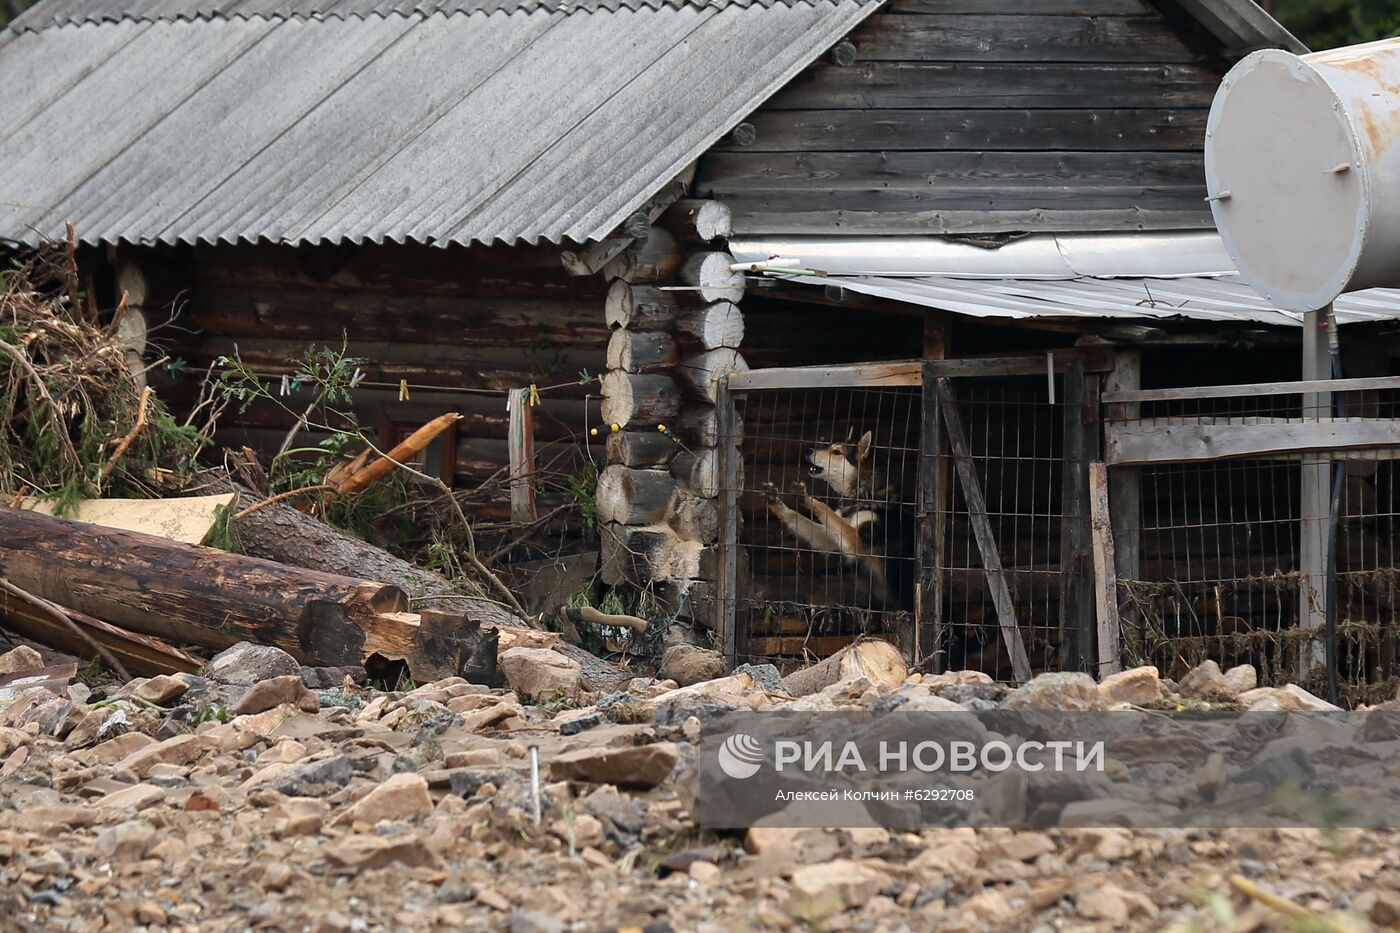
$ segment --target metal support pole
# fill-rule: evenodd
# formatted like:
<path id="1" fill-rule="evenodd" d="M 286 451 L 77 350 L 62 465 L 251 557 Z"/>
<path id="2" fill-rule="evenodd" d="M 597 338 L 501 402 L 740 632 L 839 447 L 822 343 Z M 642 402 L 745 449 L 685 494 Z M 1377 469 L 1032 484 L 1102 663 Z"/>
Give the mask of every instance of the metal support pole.
<path id="1" fill-rule="evenodd" d="M 1331 498 L 1331 460 L 1324 453 L 1305 454 L 1301 467 L 1299 522 L 1299 627 L 1318 633 L 1318 637 L 1300 643 L 1299 678 L 1306 678 L 1325 658 L 1325 646 L 1320 634 L 1326 625 L 1325 599 L 1328 558 L 1328 532 Z M 1303 341 L 1302 380 L 1331 379 L 1332 367 L 1328 346 L 1327 326 L 1329 307 L 1305 314 Z M 1304 394 L 1302 398 L 1304 419 L 1331 417 L 1331 392 Z"/>

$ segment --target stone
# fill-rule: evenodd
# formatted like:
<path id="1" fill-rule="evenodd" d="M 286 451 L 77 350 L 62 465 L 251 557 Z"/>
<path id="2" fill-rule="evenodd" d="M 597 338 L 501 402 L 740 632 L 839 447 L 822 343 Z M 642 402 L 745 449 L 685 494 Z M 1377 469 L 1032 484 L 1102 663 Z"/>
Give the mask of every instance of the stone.
<path id="1" fill-rule="evenodd" d="M 1314 695 L 1296 684 L 1288 684 L 1275 690 L 1274 696 L 1288 709 L 1301 711 L 1342 712 L 1342 708 Z"/>
<path id="2" fill-rule="evenodd" d="M 1106 710 L 1108 706 L 1091 676 L 1081 672 L 1053 672 L 1039 675 L 1026 684 L 1013 691 L 1002 703 L 1002 707 L 1009 710 L 1049 710 L 1082 711 Z"/>
<path id="3" fill-rule="evenodd" d="M 45 665 L 42 657 L 38 651 L 31 647 L 25 645 L 21 645 L 0 655 L 0 676 L 42 669 Z"/>
<path id="4" fill-rule="evenodd" d="M 718 883 L 722 877 L 722 870 L 714 863 L 702 860 L 698 860 L 691 863 L 687 870 L 689 877 L 702 886 L 708 886 Z"/>
<path id="5" fill-rule="evenodd" d="M 165 789 L 149 784 L 136 784 L 108 794 L 96 801 L 96 807 L 107 809 L 131 809 L 141 811 L 165 799 Z"/>
<path id="6" fill-rule="evenodd" d="M 421 774 L 405 772 L 390 777 L 372 790 L 334 820 L 334 825 L 352 825 L 356 823 L 375 824 L 383 820 L 403 820 L 425 816 L 432 812 L 433 805 L 429 793 L 427 780 Z"/>
<path id="7" fill-rule="evenodd" d="M 250 779 L 250 786 L 261 785 L 290 796 L 303 797 L 314 797 L 327 795 L 348 784 L 355 772 L 348 756 L 338 754 L 321 760 L 299 764 L 272 764 L 265 771 L 275 772 L 260 780 L 261 772 Z"/>
<path id="8" fill-rule="evenodd" d="M 236 716 L 258 714 L 285 705 L 292 705 L 305 712 L 317 712 L 321 706 L 316 693 L 307 687 L 299 674 L 275 677 L 261 681 L 250 688 L 230 710 Z"/>
<path id="9" fill-rule="evenodd" d="M 893 879 L 887 874 L 857 861 L 839 859 L 827 863 L 801 866 L 794 871 L 791 882 L 794 892 L 813 902 L 830 903 L 834 901 L 840 910 L 862 906 L 883 889 L 893 884 Z"/>
<path id="10" fill-rule="evenodd" d="M 932 692 L 939 693 L 944 689 L 951 686 L 966 685 L 991 685 L 995 683 L 992 677 L 984 672 L 972 670 L 962 670 L 953 672 L 925 675 L 920 679 L 920 683 Z"/>
<path id="11" fill-rule="evenodd" d="M 116 763 L 115 768 L 120 771 L 129 771 L 139 777 L 144 776 L 151 766 L 158 763 L 189 764 L 196 761 L 206 753 L 219 747 L 217 741 L 203 735 L 185 734 L 142 747 Z"/>
<path id="12" fill-rule="evenodd" d="M 1213 660 L 1207 660 L 1191 670 L 1180 681 L 1178 689 L 1182 696 L 1206 701 L 1231 702 L 1237 698 L 1237 691 L 1233 690 L 1226 680 L 1217 663 Z"/>
<path id="13" fill-rule="evenodd" d="M 1098 687 L 1100 694 L 1107 703 L 1125 703 L 1140 706 L 1157 701 L 1161 695 L 1160 673 L 1154 665 L 1146 665 L 1116 673 L 1104 678 Z"/>
<path id="14" fill-rule="evenodd" d="M 776 666 L 770 663 L 745 663 L 735 667 L 733 673 L 737 675 L 741 674 L 749 676 L 756 687 L 764 692 L 774 694 L 787 694 L 786 684 Z"/>
<path id="15" fill-rule="evenodd" d="M 168 675 L 158 675 L 144 681 L 132 691 L 132 696 L 139 700 L 160 706 L 164 706 L 183 696 L 189 689 L 188 684 L 178 678 Z"/>
<path id="16" fill-rule="evenodd" d="M 509 649 L 499 654 L 498 665 L 512 689 L 523 698 L 527 696 L 538 702 L 575 694 L 581 686 L 581 666 L 576 662 L 550 649 L 518 647 Z"/>
<path id="17" fill-rule="evenodd" d="M 593 710 L 581 715 L 575 715 L 566 719 L 559 724 L 559 735 L 564 736 L 571 736 L 579 734 L 589 729 L 601 726 L 606 720 L 604 713 L 597 710 Z"/>
<path id="18" fill-rule="evenodd" d="M 994 888 L 989 888 L 962 903 L 962 909 L 984 924 L 993 925 L 1006 924 L 1016 916 L 1016 911 L 1002 892 Z"/>
<path id="19" fill-rule="evenodd" d="M 1244 664 L 1235 666 L 1225 671 L 1223 676 L 1226 683 L 1233 692 L 1238 696 L 1256 688 L 1258 684 L 1258 674 L 1256 669 L 1251 665 Z"/>
<path id="20" fill-rule="evenodd" d="M 152 826 L 141 820 L 131 820 L 106 829 L 99 833 L 96 842 L 97 848 L 104 858 L 122 861 L 134 861 L 144 858 L 155 842 L 156 832 Z"/>
<path id="21" fill-rule="evenodd" d="M 209 662 L 203 673 L 206 678 L 223 684 L 250 687 L 264 680 L 284 676 L 294 676 L 301 680 L 301 665 L 287 652 L 274 646 L 260 645 L 249 642 L 240 642 L 218 654 Z"/>
<path id="22" fill-rule="evenodd" d="M 121 735 L 101 743 L 81 753 L 81 760 L 90 764 L 111 763 L 121 760 L 143 748 L 155 744 L 155 740 L 142 733 L 133 732 Z"/>
<path id="23" fill-rule="evenodd" d="M 545 914 L 534 911 L 517 910 L 512 912 L 509 923 L 507 927 L 508 933 L 564 933 L 566 927 L 564 923 Z"/>
<path id="24" fill-rule="evenodd" d="M 365 835 L 355 835 L 323 848 L 322 853 L 328 861 L 341 866 L 358 870 L 384 868 L 397 864 L 412 868 L 416 867 L 441 868 L 439 859 L 424 842 L 412 835 L 402 833 L 389 836 Z"/>
<path id="25" fill-rule="evenodd" d="M 983 864 L 989 864 L 996 861 L 1006 859 L 1023 862 L 1033 861 L 1042 855 L 1056 851 L 1056 845 L 1050 838 L 1042 833 L 1030 832 L 1021 832 L 1001 841 L 990 844 L 982 850 L 981 860 Z"/>
<path id="26" fill-rule="evenodd" d="M 726 668 L 724 658 L 718 652 L 688 644 L 674 644 L 664 651 L 657 676 L 674 680 L 681 687 L 687 686 L 724 676 Z"/>
<path id="27" fill-rule="evenodd" d="M 555 756 L 550 763 L 550 775 L 555 780 L 568 780 L 646 788 L 653 787 L 661 783 L 669 776 L 678 759 L 678 749 L 673 743 L 656 743 L 649 745 L 626 747 L 586 747 Z"/>

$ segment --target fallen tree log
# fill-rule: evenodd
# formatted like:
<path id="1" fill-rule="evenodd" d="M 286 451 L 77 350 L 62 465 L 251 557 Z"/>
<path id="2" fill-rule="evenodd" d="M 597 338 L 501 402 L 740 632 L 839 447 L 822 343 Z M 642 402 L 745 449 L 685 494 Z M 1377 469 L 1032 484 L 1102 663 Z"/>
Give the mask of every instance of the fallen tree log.
<path id="1" fill-rule="evenodd" d="M 787 675 L 784 680 L 793 696 L 804 696 L 819 692 L 826 687 L 841 681 L 864 677 L 876 686 L 892 689 L 899 686 L 909 674 L 902 654 L 893 644 L 877 639 L 870 639 L 849 646 L 813 665 Z"/>
<path id="2" fill-rule="evenodd" d="M 138 676 L 197 672 L 204 662 L 154 637 L 123 630 L 86 614 L 56 606 L 72 623 L 71 627 L 54 618 L 51 613 L 0 591 L 0 627 L 55 650 L 86 660 L 98 656 L 91 644 L 98 645 L 107 652 L 131 675 Z"/>
<path id="3" fill-rule="evenodd" d="M 326 573 L 384 581 L 406 592 L 414 608 L 426 607 L 464 613 L 470 621 L 503 626 L 528 626 L 527 622 L 502 606 L 485 598 L 461 594 L 460 587 L 441 575 L 416 566 L 354 536 L 338 530 L 286 504 L 277 503 L 237 519 L 233 529 L 243 554 Z M 208 484 L 209 491 L 238 493 L 242 502 L 254 502 L 257 496 L 225 477 Z"/>

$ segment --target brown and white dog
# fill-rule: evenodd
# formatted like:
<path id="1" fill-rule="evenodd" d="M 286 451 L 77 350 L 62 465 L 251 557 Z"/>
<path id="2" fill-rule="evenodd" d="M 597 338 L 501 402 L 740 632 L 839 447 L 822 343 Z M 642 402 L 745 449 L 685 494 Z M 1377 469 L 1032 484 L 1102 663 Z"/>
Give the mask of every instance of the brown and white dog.
<path id="1" fill-rule="evenodd" d="M 873 462 L 873 432 L 866 431 L 856 444 L 839 443 L 804 451 L 803 462 L 809 475 L 824 482 L 838 498 L 835 507 L 810 494 L 804 483 L 793 483 L 799 509 L 790 508 L 771 484 L 768 488 L 768 509 L 793 534 L 814 551 L 838 554 L 865 577 L 877 602 L 885 609 L 913 609 L 914 593 L 915 520 L 913 514 L 899 506 L 899 498 L 888 484 L 879 482 Z"/>

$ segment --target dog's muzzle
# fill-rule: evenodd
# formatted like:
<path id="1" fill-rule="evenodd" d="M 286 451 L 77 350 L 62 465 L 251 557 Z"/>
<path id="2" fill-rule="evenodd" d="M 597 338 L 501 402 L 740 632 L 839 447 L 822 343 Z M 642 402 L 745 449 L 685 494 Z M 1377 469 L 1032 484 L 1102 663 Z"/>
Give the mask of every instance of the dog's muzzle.
<path id="1" fill-rule="evenodd" d="M 806 464 L 809 474 L 813 476 L 819 476 L 824 472 L 823 467 L 816 462 L 816 449 L 807 449 L 802 456 L 802 461 Z"/>

